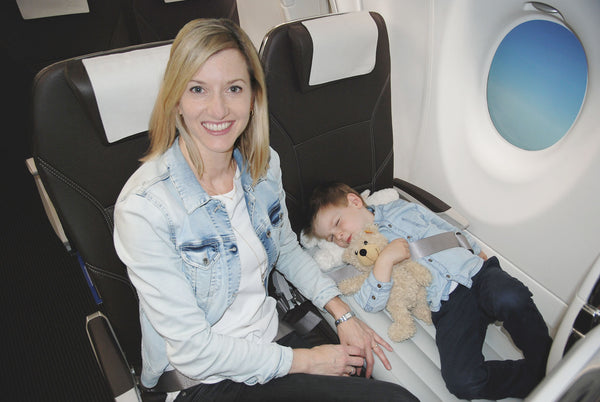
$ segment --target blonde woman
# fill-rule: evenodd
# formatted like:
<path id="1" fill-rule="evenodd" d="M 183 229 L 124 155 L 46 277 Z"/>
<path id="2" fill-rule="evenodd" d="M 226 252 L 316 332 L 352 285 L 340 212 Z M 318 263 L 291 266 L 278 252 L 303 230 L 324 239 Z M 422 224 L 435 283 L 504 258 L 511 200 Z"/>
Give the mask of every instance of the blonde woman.
<path id="1" fill-rule="evenodd" d="M 125 184 L 115 208 L 115 246 L 139 295 L 142 333 L 142 386 L 153 388 L 165 372 L 185 377 L 189 387 L 170 394 L 178 401 L 220 400 L 266 401 L 271 400 L 362 400 L 375 397 L 379 400 L 415 400 L 412 395 L 397 385 L 352 376 L 367 362 L 367 378 L 371 373 L 374 352 L 389 369 L 389 363 L 379 345 L 390 349 L 387 343 L 357 318 L 352 318 L 333 281 L 322 275 L 315 263 L 299 246 L 288 220 L 278 156 L 269 146 L 266 90 L 261 65 L 251 41 L 238 26 L 227 20 L 195 20 L 183 27 L 172 45 L 171 54 L 150 123 L 150 147 L 142 165 Z M 337 327 L 341 344 L 292 349 L 294 336 L 285 337 L 276 344 L 278 320 L 274 299 L 268 296 L 266 287 L 269 274 L 275 267 L 317 306 L 326 310 L 336 319 L 348 318 Z"/>

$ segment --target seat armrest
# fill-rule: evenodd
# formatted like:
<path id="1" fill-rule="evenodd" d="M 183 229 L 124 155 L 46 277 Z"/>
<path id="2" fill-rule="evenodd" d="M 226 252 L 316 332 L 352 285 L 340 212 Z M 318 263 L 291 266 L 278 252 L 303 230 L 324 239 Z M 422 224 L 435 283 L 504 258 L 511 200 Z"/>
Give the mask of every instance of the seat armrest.
<path id="1" fill-rule="evenodd" d="M 97 361 L 103 374 L 106 379 L 112 394 L 116 401 L 123 402 L 137 402 L 142 400 L 137 388 L 135 378 L 133 372 L 128 363 L 114 333 L 111 325 L 107 317 L 100 312 L 96 312 L 86 317 L 86 330 Z"/>
<path id="2" fill-rule="evenodd" d="M 467 219 L 443 201 L 427 191 L 409 182 L 398 178 L 393 179 L 394 188 L 397 190 L 401 197 L 409 201 L 418 203 L 426 207 L 436 213 L 449 222 L 458 228 L 462 230 L 466 229 L 470 225 Z"/>
<path id="3" fill-rule="evenodd" d="M 404 180 L 395 177 L 393 180 L 394 185 L 399 192 L 401 196 L 405 197 L 410 201 L 420 203 L 436 213 L 444 212 L 451 208 L 450 206 L 429 192 L 413 184 Z"/>

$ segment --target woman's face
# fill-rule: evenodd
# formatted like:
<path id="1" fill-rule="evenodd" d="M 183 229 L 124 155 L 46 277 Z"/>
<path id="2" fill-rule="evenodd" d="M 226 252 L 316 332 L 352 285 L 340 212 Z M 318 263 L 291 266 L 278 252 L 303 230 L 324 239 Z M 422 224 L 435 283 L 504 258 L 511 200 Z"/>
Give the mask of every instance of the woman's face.
<path id="1" fill-rule="evenodd" d="M 232 152 L 235 142 L 247 126 L 249 119 L 252 100 L 252 94 L 251 83 L 246 62 L 240 51 L 236 49 L 227 49 L 214 54 L 201 66 L 188 83 L 179 103 L 178 108 L 188 131 L 198 147 L 203 160 L 207 161 L 219 154 Z"/>

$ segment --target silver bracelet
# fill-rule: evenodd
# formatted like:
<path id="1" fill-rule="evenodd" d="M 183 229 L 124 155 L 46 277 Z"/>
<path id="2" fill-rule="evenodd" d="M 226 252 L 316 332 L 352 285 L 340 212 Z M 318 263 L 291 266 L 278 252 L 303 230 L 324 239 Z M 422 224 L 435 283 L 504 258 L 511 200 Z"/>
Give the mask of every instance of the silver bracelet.
<path id="1" fill-rule="evenodd" d="M 336 327 L 340 324 L 352 318 L 353 317 L 355 317 L 355 313 L 353 311 L 349 311 L 340 317 L 339 319 L 335 320 L 335 325 Z"/>

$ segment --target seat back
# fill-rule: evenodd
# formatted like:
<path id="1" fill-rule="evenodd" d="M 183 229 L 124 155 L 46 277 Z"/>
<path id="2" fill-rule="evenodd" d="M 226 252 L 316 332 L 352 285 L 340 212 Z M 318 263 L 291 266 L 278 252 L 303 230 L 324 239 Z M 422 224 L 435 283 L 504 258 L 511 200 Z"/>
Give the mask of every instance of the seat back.
<path id="1" fill-rule="evenodd" d="M 135 26 L 141 43 L 145 43 L 173 39 L 183 25 L 189 21 L 198 18 L 228 18 L 239 24 L 237 5 L 236 0 L 221 0 L 217 1 L 211 0 L 131 0 L 132 13 Z"/>
<path id="2" fill-rule="evenodd" d="M 0 47 L 10 62 L 16 64 L 18 69 L 25 69 L 32 77 L 44 67 L 61 60 L 82 55 L 139 44 L 173 39 L 181 27 L 190 20 L 198 18 L 228 18 L 239 23 L 236 0 L 112 0 L 73 0 L 69 2 L 39 2 L 11 0 L 0 3 Z"/>
<path id="3" fill-rule="evenodd" d="M 158 43 L 72 59 L 54 64 L 42 70 L 36 77 L 33 88 L 33 156 L 42 181 L 56 210 L 72 248 L 78 252 L 93 285 L 102 301 L 102 311 L 110 320 L 128 361 L 138 372 L 141 367 L 140 346 L 140 333 L 137 295 L 127 276 L 126 268 L 118 258 L 113 245 L 113 210 L 118 194 L 128 178 L 139 165 L 139 159 L 148 148 L 147 129 L 149 116 L 168 57 L 169 44 Z"/>
<path id="4" fill-rule="evenodd" d="M 136 44 L 135 39 L 131 37 L 125 13 L 120 1 L 88 0 L 82 3 L 87 6 L 88 11 L 82 10 L 74 14 L 52 15 L 52 6 L 39 4 L 38 14 L 29 15 L 20 9 L 15 1 L 2 2 L 0 17 L 2 38 L 0 42 L 10 60 L 31 71 L 31 78 L 42 68 L 57 61 L 80 55 Z M 59 2 L 54 6 L 59 7 Z M 35 11 L 35 7 L 29 7 Z"/>
<path id="5" fill-rule="evenodd" d="M 306 223 L 304 210 L 314 185 L 324 181 L 343 181 L 360 191 L 367 189 L 373 191 L 392 186 L 393 176 L 393 164 L 389 46 L 386 26 L 382 17 L 374 12 L 359 12 L 321 17 L 282 24 L 273 29 L 265 38 L 261 47 L 261 58 L 265 71 L 269 100 L 271 145 L 281 156 L 283 180 L 292 228 L 299 234 Z"/>

